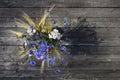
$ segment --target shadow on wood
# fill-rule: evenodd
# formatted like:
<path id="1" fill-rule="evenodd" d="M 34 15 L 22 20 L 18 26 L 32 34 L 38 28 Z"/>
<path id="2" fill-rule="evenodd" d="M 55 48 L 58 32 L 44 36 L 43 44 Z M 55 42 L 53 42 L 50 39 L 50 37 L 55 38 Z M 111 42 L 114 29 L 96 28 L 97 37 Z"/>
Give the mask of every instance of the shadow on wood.
<path id="1" fill-rule="evenodd" d="M 93 26 L 91 28 L 91 24 L 90 26 L 89 23 L 85 20 L 87 19 L 83 18 L 79 17 L 78 20 L 79 23 L 78 24 L 75 28 L 71 30 L 66 33 L 67 39 L 71 41 L 70 51 L 71 55 L 83 54 L 89 54 L 87 55 L 91 54 L 94 50 L 97 50 L 97 46 L 98 47 L 100 42 L 98 36 L 97 38 L 97 33 L 94 29 L 97 27 Z M 80 51 L 76 51 L 75 54 L 74 53 L 75 49 L 77 49 Z"/>

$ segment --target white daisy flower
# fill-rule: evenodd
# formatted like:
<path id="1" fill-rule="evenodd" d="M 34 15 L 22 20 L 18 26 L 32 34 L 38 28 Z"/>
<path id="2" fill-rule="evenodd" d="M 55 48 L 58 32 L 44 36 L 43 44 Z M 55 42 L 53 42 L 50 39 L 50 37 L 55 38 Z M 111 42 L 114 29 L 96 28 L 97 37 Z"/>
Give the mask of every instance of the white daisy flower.
<path id="1" fill-rule="evenodd" d="M 62 36 L 57 29 L 55 29 L 51 32 L 50 32 L 49 36 L 48 34 L 49 38 L 58 39 L 59 40 Z"/>
<path id="2" fill-rule="evenodd" d="M 27 31 L 27 32 L 30 36 L 34 34 L 35 32 L 36 34 L 36 30 L 34 29 L 32 29 L 34 30 L 30 29 L 28 30 Z"/>
<path id="3" fill-rule="evenodd" d="M 34 29 L 31 31 L 34 33 L 36 33 L 36 30 Z"/>
<path id="4" fill-rule="evenodd" d="M 58 33 L 60 32 L 56 29 L 52 30 L 57 33 Z"/>

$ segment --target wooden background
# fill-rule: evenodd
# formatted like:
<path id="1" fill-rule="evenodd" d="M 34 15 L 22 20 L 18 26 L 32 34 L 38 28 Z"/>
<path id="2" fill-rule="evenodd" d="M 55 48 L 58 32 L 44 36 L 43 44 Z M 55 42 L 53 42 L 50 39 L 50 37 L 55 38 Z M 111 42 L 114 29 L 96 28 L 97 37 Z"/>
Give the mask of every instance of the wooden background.
<path id="1" fill-rule="evenodd" d="M 120 80 L 120 0 L 0 0 L 0 80 Z M 69 46 L 70 52 L 72 54 L 70 54 L 68 59 L 64 65 L 60 66 L 58 66 L 62 71 L 59 75 L 55 75 L 53 67 L 52 69 L 46 69 L 44 74 L 39 74 L 39 65 L 35 67 L 31 67 L 29 64 L 24 63 L 24 59 L 23 61 L 19 60 L 19 56 L 15 54 L 11 53 L 17 46 L 21 44 L 18 39 L 14 38 L 16 37 L 10 33 L 10 30 L 24 31 L 15 23 L 15 18 L 21 18 L 21 12 L 24 11 L 28 14 L 36 21 L 42 16 L 44 9 L 48 8 L 50 4 L 54 4 L 55 3 L 56 4 L 56 8 L 54 9 L 52 13 L 56 14 L 60 18 L 68 17 L 72 18 L 76 18 L 81 17 L 79 28 L 74 34 L 72 33 L 67 36 L 69 36 L 68 38 L 72 40 L 72 45 Z"/>

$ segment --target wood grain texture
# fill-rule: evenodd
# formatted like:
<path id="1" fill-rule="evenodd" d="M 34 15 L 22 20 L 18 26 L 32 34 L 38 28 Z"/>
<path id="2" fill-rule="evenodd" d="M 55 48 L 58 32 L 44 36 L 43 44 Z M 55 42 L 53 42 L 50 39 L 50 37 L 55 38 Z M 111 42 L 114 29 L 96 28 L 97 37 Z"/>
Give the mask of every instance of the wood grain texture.
<path id="1" fill-rule="evenodd" d="M 94 27 L 99 28 L 103 27 L 104 28 L 119 28 L 120 27 L 120 23 L 118 22 L 120 22 L 120 18 L 103 18 L 105 17 L 101 18 L 91 18 L 87 17 L 89 18 L 85 18 L 86 20 L 85 24 L 89 24 L 90 26 L 88 27 Z M 23 27 L 21 25 L 16 23 L 15 20 L 18 18 L 10 17 L 12 18 L 8 17 L 1 17 L 0 20 L 0 27 Z M 39 17 L 32 17 L 33 21 L 37 23 L 38 23 L 41 18 Z M 62 21 L 64 18 L 63 17 L 61 18 L 57 17 L 53 17 L 53 20 L 55 18 L 56 20 L 56 18 Z M 76 19 L 78 18 L 69 18 L 72 20 Z M 19 19 L 24 19 L 21 17 L 19 17 Z"/>
<path id="2" fill-rule="evenodd" d="M 112 17 L 117 18 L 115 17 L 120 17 L 120 9 L 118 8 L 55 8 L 51 13 L 60 17 L 82 17 L 80 16 L 85 17 Z M 23 11 L 27 13 L 32 17 L 40 17 L 42 16 L 44 11 L 46 8 L 0 8 L 0 17 L 21 17 L 21 12 Z"/>
<path id="3" fill-rule="evenodd" d="M 106 7 L 110 8 L 111 7 L 120 7 L 120 1 L 118 0 L 33 0 L 35 1 L 31 0 L 11 0 L 13 1 L 7 0 L 1 0 L 0 7 L 29 7 L 27 8 L 32 7 L 37 7 L 41 8 L 42 7 L 50 7 L 50 4 L 56 4 L 56 7 L 78 7 L 76 8 L 84 7 L 88 7 L 86 8 L 93 7 L 104 7 L 102 8 Z"/>
<path id="4" fill-rule="evenodd" d="M 120 80 L 120 0 L 0 0 L 0 80 Z M 43 14 L 43 11 L 47 8 L 49 8 L 51 4 L 56 4 L 56 8 L 50 13 L 57 15 L 53 18 L 58 18 L 62 20 L 64 17 L 68 17 L 72 19 L 77 19 L 75 18 L 81 17 L 82 19 L 78 26 L 80 28 L 74 32 L 70 31 L 65 35 L 71 40 L 71 44 L 67 46 L 68 49 L 70 53 L 66 59 L 66 60 L 65 64 L 59 65 L 57 65 L 52 68 L 47 68 L 45 69 L 45 73 L 41 74 L 40 73 L 40 64 L 37 64 L 37 66 L 33 67 L 30 66 L 29 63 L 25 63 L 26 58 L 22 60 L 20 59 L 18 54 L 15 54 L 14 50 L 20 45 L 21 45 L 23 41 L 19 39 L 17 39 L 14 35 L 9 32 L 12 30 L 26 32 L 20 27 L 23 27 L 15 23 L 15 18 L 17 18 L 22 19 L 21 15 L 23 10 L 24 11 L 29 15 L 30 15 L 35 22 L 38 22 Z M 61 73 L 57 75 L 54 71 L 58 68 L 62 69 L 61 70 Z"/>

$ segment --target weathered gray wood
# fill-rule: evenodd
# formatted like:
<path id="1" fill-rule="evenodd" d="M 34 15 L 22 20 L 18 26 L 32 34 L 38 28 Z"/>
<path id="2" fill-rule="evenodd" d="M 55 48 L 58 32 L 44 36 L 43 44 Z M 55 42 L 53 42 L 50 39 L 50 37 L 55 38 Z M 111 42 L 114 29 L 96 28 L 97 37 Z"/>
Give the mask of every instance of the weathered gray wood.
<path id="1" fill-rule="evenodd" d="M 113 18 L 118 17 L 120 17 L 120 9 L 118 8 L 55 8 L 54 10 L 53 8 L 52 14 L 53 12 L 55 16 L 56 15 L 60 17 L 67 17 L 65 16 L 72 17 L 80 17 L 78 16 L 87 17 L 115 17 Z M 45 9 L 46 8 L 28 8 L 30 9 L 26 8 L 0 8 L 0 17 L 20 17 L 21 12 L 24 11 L 30 15 L 32 17 L 40 17 L 42 16 Z"/>
<path id="2" fill-rule="evenodd" d="M 75 61 L 78 62 L 89 62 L 93 63 L 91 62 L 96 63 L 101 63 L 101 65 L 103 61 L 103 63 L 107 63 L 112 62 L 110 63 L 114 62 L 112 63 L 116 62 L 120 62 L 120 58 L 119 60 L 120 54 L 118 53 L 114 54 L 114 53 L 111 52 L 113 51 L 108 51 L 106 52 L 110 52 L 112 53 L 107 53 L 103 52 L 103 54 L 101 51 L 101 54 L 99 53 L 92 52 L 94 53 L 88 52 L 89 53 L 85 52 L 83 53 L 82 51 L 80 55 L 80 50 L 78 54 L 77 52 L 72 53 L 71 51 L 71 54 L 66 56 L 68 56 L 68 60 L 70 58 L 75 62 Z M 17 54 L 17 51 L 15 55 L 14 51 L 13 53 L 11 49 L 11 53 L 4 53 L 7 51 L 2 51 L 0 54 L 1 59 L 0 57 L 0 62 L 13 62 L 11 61 L 15 62 L 26 61 L 23 59 L 22 61 L 19 54 Z M 70 55 L 75 55 L 71 58 L 71 57 Z M 119 51 L 114 51 L 117 52 Z"/>
<path id="3" fill-rule="evenodd" d="M 87 61 L 80 61 L 82 62 L 72 60 L 68 60 L 68 64 L 66 65 L 61 66 L 59 65 L 60 66 L 55 66 L 52 68 L 47 68 L 44 70 L 49 71 L 54 71 L 59 68 L 63 71 L 93 71 L 91 70 L 96 71 L 100 71 L 100 72 L 105 70 L 106 71 L 110 71 L 108 70 L 115 71 L 120 70 L 120 67 L 119 62 L 89 62 L 89 60 Z M 22 71 L 39 71 L 40 69 L 40 64 L 36 64 L 38 65 L 34 67 L 30 66 L 30 65 L 29 63 L 25 63 L 24 61 L 24 63 L 20 62 L 0 62 L 0 66 L 1 66 L 0 70 L 2 71 L 6 70 L 4 71 L 16 71 L 14 70 Z"/>
<path id="4" fill-rule="evenodd" d="M 1 7 L 50 7 L 50 4 L 56 4 L 56 7 L 120 7 L 119 0 L 73 0 L 75 1 L 71 0 L 49 0 L 51 1 L 47 0 L 33 0 L 35 1 L 31 0 L 11 0 L 13 1 L 9 0 L 1 0 L 0 8 Z"/>
<path id="5" fill-rule="evenodd" d="M 107 46 L 108 47 L 102 46 L 103 47 L 97 46 L 97 48 L 96 50 L 96 46 L 81 46 L 75 45 L 77 46 L 72 46 L 68 47 L 68 50 L 72 51 L 71 53 L 71 55 L 73 51 L 75 55 L 77 54 L 78 57 L 78 53 L 80 55 L 92 55 L 90 56 L 95 55 L 99 55 L 97 56 L 102 55 L 119 55 L 120 53 L 119 54 L 120 50 L 120 47 L 116 46 L 109 47 Z M 10 55 L 12 57 L 13 55 L 13 58 L 18 59 L 14 57 L 19 57 L 14 53 L 17 53 L 13 50 L 16 50 L 18 46 L 9 46 L 5 45 L 7 46 L 0 46 L 0 52 L 1 50 L 0 55 L 2 56 L 3 54 L 3 56 L 7 55 L 8 56 L 2 58 L 5 58 L 6 61 Z M 88 50 L 90 47 L 90 51 L 89 49 L 88 53 L 84 52 L 87 48 Z"/>
<path id="6" fill-rule="evenodd" d="M 0 80 L 14 80 L 12 79 L 19 80 L 119 80 L 120 78 L 120 46 L 120 35 L 119 37 L 120 31 L 120 1 L 118 0 L 11 0 L 1 0 L 0 3 Z M 27 13 L 36 21 L 42 16 L 43 12 L 46 8 L 50 7 L 50 4 L 52 4 L 56 3 L 56 7 L 53 11 L 57 18 L 60 17 L 60 18 L 69 17 L 73 19 L 74 18 L 81 17 L 86 18 L 89 24 L 87 25 L 90 25 L 83 28 L 83 27 L 78 30 L 78 33 L 67 35 L 72 40 L 72 45 L 67 46 L 71 54 L 69 56 L 68 54 L 68 59 L 66 63 L 63 66 L 59 65 L 52 68 L 47 68 L 43 74 L 39 74 L 40 70 L 40 64 L 37 64 L 37 66 L 33 67 L 30 66 L 29 63 L 25 63 L 25 61 L 19 59 L 19 55 L 15 54 L 14 54 L 13 50 L 17 47 L 18 44 L 22 42 L 15 38 L 15 35 L 10 34 L 10 30 L 21 31 L 26 31 L 22 29 L 15 22 L 14 18 L 20 18 L 21 20 L 21 14 L 23 10 Z M 54 72 L 57 68 L 61 68 L 61 73 L 57 76 Z M 84 35 L 80 37 L 79 35 Z M 92 39 L 92 38 L 96 38 L 97 39 Z M 79 32 L 83 31 L 83 33 Z M 33 78 L 28 78 L 31 77 Z"/>
<path id="7" fill-rule="evenodd" d="M 87 18 L 86 21 L 88 21 L 84 23 L 91 25 L 88 27 L 99 27 L 97 28 L 102 27 L 113 28 L 120 27 L 120 18 L 116 19 L 117 18 Z M 0 19 L 0 27 L 21 27 L 21 25 L 14 21 L 16 20 L 13 18 L 12 19 L 8 18 L 2 18 L 4 19 Z M 38 23 L 38 21 L 34 19 L 34 21 Z M 40 18 L 39 17 L 39 19 L 40 19 Z M 63 18 L 62 17 L 62 19 L 63 19 Z"/>
<path id="8" fill-rule="evenodd" d="M 82 19 L 87 19 L 85 20 L 89 22 L 87 23 L 92 22 L 104 22 L 102 23 L 107 22 L 119 22 L 120 20 L 120 18 L 118 17 L 116 18 L 112 17 L 114 18 L 110 17 L 100 17 L 102 18 L 98 17 L 87 17 L 87 18 L 80 16 Z M 19 17 L 14 18 L 16 17 L 0 17 L 0 23 L 5 23 L 8 24 L 9 22 L 13 22 L 13 24 L 16 20 L 17 19 L 23 19 L 22 15 Z M 64 19 L 64 17 L 63 17 L 56 16 L 51 18 L 55 19 L 62 20 Z M 36 21 L 41 19 L 41 17 L 30 17 L 34 20 L 32 21 L 38 22 Z M 77 19 L 76 17 L 65 17 L 67 18 L 72 20 Z M 49 18 L 49 17 L 48 16 L 48 18 Z M 1 24 L 1 25 L 2 25 L 3 24 Z"/>
<path id="9" fill-rule="evenodd" d="M 6 80 L 10 79 L 11 80 L 23 80 L 23 79 L 27 80 L 31 80 L 35 79 L 40 80 L 57 80 L 55 79 L 60 80 L 97 80 L 95 79 L 100 80 L 119 80 L 120 78 L 102 78 L 94 77 L 88 78 L 90 77 L 86 78 L 85 77 L 81 78 L 77 79 L 79 78 L 71 78 L 71 76 L 69 75 L 66 77 L 59 77 L 61 78 L 53 77 L 41 77 L 43 78 L 37 77 L 38 78 L 34 77 L 31 77 L 27 78 L 23 77 L 19 78 L 21 77 L 8 77 L 0 78 L 0 79 L 4 80 L 2 79 Z"/>
<path id="10" fill-rule="evenodd" d="M 35 71 L 31 70 L 27 71 L 24 70 L 23 72 L 21 69 L 21 71 L 15 74 L 13 73 L 10 74 L 10 72 L 13 72 L 11 71 L 7 71 L 5 72 L 9 72 L 9 74 L 6 74 L 6 77 L 20 77 L 18 78 L 22 77 L 20 78 L 25 77 L 35 77 L 33 78 L 37 77 L 35 78 L 40 77 L 38 78 L 43 77 L 47 77 L 52 78 L 53 77 L 62 78 L 66 78 L 68 75 L 68 79 L 70 75 L 72 78 L 79 78 L 77 79 L 84 78 L 90 78 L 91 80 L 91 76 L 93 78 L 97 77 L 95 78 L 109 78 L 107 77 L 112 78 L 119 78 L 120 74 L 119 76 L 119 71 L 113 70 L 94 70 L 96 71 L 92 70 L 84 70 L 76 71 L 78 70 L 74 71 L 74 74 L 73 71 L 62 71 L 61 74 L 57 75 L 53 72 L 55 71 L 45 71 L 48 73 L 44 74 L 39 75 L 41 74 L 39 74 L 39 70 Z M 5 76 L 4 74 L 0 74 L 1 76 Z M 67 73 L 69 74 L 64 74 Z"/>

